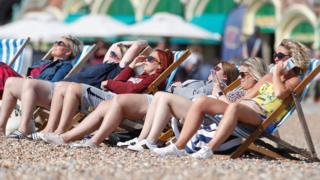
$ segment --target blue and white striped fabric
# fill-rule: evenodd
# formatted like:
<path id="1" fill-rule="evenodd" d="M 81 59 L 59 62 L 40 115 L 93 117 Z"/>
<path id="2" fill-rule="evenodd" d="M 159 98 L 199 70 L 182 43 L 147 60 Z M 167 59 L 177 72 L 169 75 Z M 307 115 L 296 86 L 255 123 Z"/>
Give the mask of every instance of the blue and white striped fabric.
<path id="1" fill-rule="evenodd" d="M 89 45 L 84 45 L 82 49 L 81 53 L 79 53 L 77 57 L 73 60 L 72 64 L 74 65 L 72 66 L 75 66 L 80 63 L 83 58 L 87 55 L 90 50 L 92 50 L 93 46 Z"/>
<path id="2" fill-rule="evenodd" d="M 27 39 L 1 39 L 0 42 L 0 60 L 4 63 L 8 64 L 9 65 L 10 63 L 14 58 L 17 54 L 19 50 L 27 41 Z M 18 58 L 12 66 L 12 67 L 16 72 L 21 73 L 23 65 L 23 60 L 24 52 L 22 51 Z"/>
<path id="3" fill-rule="evenodd" d="M 176 69 L 172 71 L 170 75 L 167 79 L 166 84 L 166 88 L 165 88 L 166 90 L 170 88 L 168 87 L 170 87 L 175 76 L 177 72 L 178 66 Z M 173 51 L 174 57 L 174 61 L 176 61 L 182 56 L 185 51 Z"/>

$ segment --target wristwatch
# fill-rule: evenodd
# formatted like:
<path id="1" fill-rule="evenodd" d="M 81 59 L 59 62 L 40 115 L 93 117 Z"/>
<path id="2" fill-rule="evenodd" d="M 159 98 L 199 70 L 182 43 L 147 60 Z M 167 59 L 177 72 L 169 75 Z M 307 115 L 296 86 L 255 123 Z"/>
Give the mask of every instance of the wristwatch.
<path id="1" fill-rule="evenodd" d="M 223 96 L 225 94 L 221 91 L 220 90 L 217 94 L 218 97 Z"/>

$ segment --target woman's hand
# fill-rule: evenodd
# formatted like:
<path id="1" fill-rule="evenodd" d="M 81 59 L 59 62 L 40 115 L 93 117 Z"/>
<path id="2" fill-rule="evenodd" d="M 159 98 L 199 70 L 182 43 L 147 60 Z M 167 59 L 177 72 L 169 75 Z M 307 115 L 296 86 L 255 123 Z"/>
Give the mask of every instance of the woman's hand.
<path id="1" fill-rule="evenodd" d="M 222 89 L 220 81 L 216 82 L 215 82 L 212 90 L 212 94 L 213 96 L 217 96 L 218 93 L 223 91 L 222 90 Z"/>
<path id="2" fill-rule="evenodd" d="M 175 82 L 170 86 L 175 87 L 181 87 L 182 86 L 182 82 L 178 81 L 176 82 Z"/>
<path id="3" fill-rule="evenodd" d="M 275 65 L 273 73 L 274 76 L 279 76 L 284 72 L 285 68 L 285 66 L 283 62 L 281 61 L 280 61 Z"/>
<path id="4" fill-rule="evenodd" d="M 129 65 L 130 68 L 134 69 L 136 67 L 143 65 L 143 64 L 145 60 L 145 56 L 139 56 L 135 58 Z"/>
<path id="5" fill-rule="evenodd" d="M 106 92 L 107 88 L 106 89 L 108 82 L 108 80 L 105 81 L 102 81 L 101 84 L 101 86 L 100 86 L 102 90 L 105 90 Z"/>

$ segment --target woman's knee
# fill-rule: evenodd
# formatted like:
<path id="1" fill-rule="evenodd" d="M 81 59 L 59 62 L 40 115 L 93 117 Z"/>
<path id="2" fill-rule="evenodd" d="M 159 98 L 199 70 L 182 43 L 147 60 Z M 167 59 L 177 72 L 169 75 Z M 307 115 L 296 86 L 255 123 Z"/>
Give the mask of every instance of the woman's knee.
<path id="1" fill-rule="evenodd" d="M 82 94 L 82 88 L 80 84 L 76 83 L 70 83 L 66 89 L 67 93 L 77 94 L 76 95 Z"/>
<path id="2" fill-rule="evenodd" d="M 125 106 L 128 101 L 128 99 L 127 95 L 119 95 L 115 96 L 112 100 L 112 106 L 114 107 L 121 108 Z"/>
<path id="3" fill-rule="evenodd" d="M 56 94 L 63 95 L 65 94 L 67 89 L 68 89 L 68 86 L 72 83 L 68 82 L 60 82 L 56 83 L 54 90 L 55 95 Z"/>
<path id="4" fill-rule="evenodd" d="M 160 100 L 162 102 L 167 102 L 171 101 L 174 97 L 172 96 L 176 96 L 170 93 L 164 92 L 157 92 L 155 95 L 154 100 L 155 98 L 158 102 Z"/>
<path id="5" fill-rule="evenodd" d="M 193 105 L 193 106 L 198 107 L 204 107 L 208 106 L 208 97 L 200 96 L 202 97 L 198 97 L 194 100 Z"/>
<path id="6" fill-rule="evenodd" d="M 6 80 L 5 84 L 5 88 L 12 89 L 10 88 L 17 87 L 17 77 L 10 77 Z"/>

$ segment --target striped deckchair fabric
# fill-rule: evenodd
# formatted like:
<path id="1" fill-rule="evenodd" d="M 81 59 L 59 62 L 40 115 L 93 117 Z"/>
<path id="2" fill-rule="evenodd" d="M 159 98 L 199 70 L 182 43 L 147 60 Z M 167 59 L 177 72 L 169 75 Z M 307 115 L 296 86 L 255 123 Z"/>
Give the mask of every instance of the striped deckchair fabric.
<path id="1" fill-rule="evenodd" d="M 1 39 L 0 42 L 0 58 L 1 62 L 5 63 L 12 67 L 15 71 L 21 74 L 21 73 L 23 70 L 24 57 L 24 53 L 23 51 L 25 47 L 30 40 L 30 38 L 25 38 L 27 39 Z"/>

